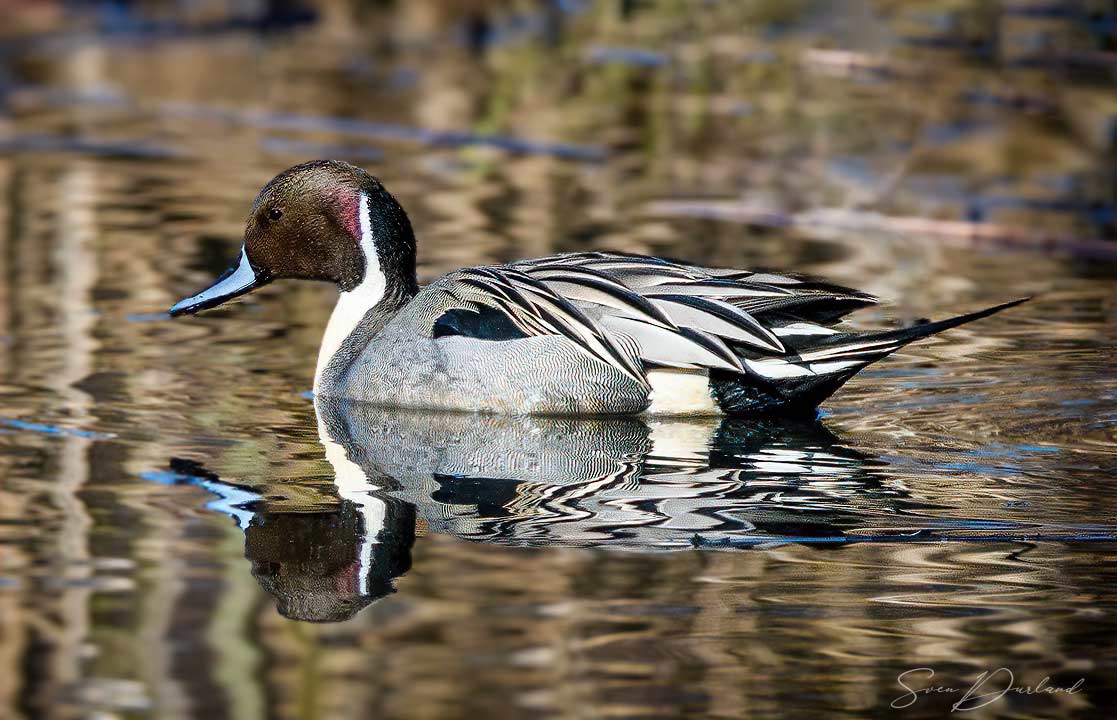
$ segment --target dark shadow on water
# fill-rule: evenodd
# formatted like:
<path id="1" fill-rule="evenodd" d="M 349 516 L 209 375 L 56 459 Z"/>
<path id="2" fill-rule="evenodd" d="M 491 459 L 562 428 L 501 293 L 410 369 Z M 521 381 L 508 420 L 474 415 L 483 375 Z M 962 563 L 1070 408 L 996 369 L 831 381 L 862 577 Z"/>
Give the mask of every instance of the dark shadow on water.
<path id="1" fill-rule="evenodd" d="M 249 487 L 223 481 L 194 462 L 172 459 L 169 472 L 146 473 L 145 478 L 164 483 L 198 485 L 217 497 L 206 506 L 233 517 L 245 534 L 245 552 L 259 585 L 276 598 L 279 611 L 288 618 L 319 622 L 341 621 L 393 591 L 393 580 L 409 570 L 418 519 L 432 531 L 471 541 L 521 547 L 609 548 L 645 552 L 763 548 L 789 544 L 835 547 L 854 543 L 1084 541 L 1113 541 L 1117 536 L 1110 526 L 1046 526 L 992 518 L 969 520 L 950 516 L 948 508 L 923 501 L 890 477 L 887 463 L 849 447 L 816 419 L 590 419 L 507 417 L 394 410 L 320 398 L 316 403 L 320 437 L 335 476 L 332 497 L 317 507 L 299 508 L 271 504 L 258 483 Z"/>

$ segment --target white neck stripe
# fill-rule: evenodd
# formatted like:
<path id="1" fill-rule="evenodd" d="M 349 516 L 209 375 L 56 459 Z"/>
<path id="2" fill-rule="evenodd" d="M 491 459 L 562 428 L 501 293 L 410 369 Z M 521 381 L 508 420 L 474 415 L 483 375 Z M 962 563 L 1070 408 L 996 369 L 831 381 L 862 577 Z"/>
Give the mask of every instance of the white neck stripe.
<path id="1" fill-rule="evenodd" d="M 323 372 L 333 357 L 369 310 L 375 306 L 385 295 L 386 279 L 381 268 L 369 211 L 369 197 L 362 190 L 359 200 L 360 249 L 364 257 L 364 274 L 358 286 L 349 291 L 342 292 L 331 316 L 321 344 L 315 376 L 314 389 L 318 391 Z"/>
<path id="2" fill-rule="evenodd" d="M 369 212 L 369 199 L 366 193 L 361 191 L 359 202 L 359 220 L 361 235 L 360 242 L 365 261 L 365 270 L 360 287 L 366 285 L 372 280 L 379 277 L 381 286 L 381 295 L 383 288 L 383 276 L 379 264 L 379 259 L 371 224 L 371 218 Z"/>

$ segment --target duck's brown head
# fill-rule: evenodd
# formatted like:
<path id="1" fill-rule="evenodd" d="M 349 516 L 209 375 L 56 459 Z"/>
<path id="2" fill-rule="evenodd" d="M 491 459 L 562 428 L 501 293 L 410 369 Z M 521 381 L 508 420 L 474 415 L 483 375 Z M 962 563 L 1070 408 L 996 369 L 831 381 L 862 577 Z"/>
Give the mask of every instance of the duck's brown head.
<path id="1" fill-rule="evenodd" d="M 287 278 L 334 282 L 343 293 L 359 289 L 382 296 L 387 292 L 413 294 L 415 290 L 415 239 L 406 213 L 378 180 L 361 169 L 340 161 L 315 161 L 295 166 L 277 175 L 260 192 L 247 219 L 242 250 L 234 265 L 209 287 L 171 307 L 172 317 L 214 307 L 276 279 Z"/>

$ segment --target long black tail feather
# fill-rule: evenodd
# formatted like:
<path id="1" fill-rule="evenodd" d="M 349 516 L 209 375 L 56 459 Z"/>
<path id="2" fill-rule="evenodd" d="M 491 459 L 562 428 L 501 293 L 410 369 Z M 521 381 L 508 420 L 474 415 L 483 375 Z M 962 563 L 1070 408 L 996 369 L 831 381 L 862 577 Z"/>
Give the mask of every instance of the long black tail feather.
<path id="1" fill-rule="evenodd" d="M 1030 300 L 1030 298 L 1022 298 L 973 312 L 938 321 L 926 322 L 895 330 L 853 335 L 844 335 L 826 336 L 810 348 L 812 352 L 826 347 L 846 345 L 853 343 L 894 342 L 897 349 L 913 342 L 997 313 L 1009 308 L 1017 306 Z M 874 359 L 881 359 L 893 351 L 888 351 Z M 801 352 L 806 353 L 808 349 L 804 348 Z"/>
<path id="2" fill-rule="evenodd" d="M 778 359 L 745 360 L 747 375 L 725 371 L 711 371 L 711 388 L 721 408 L 729 414 L 811 411 L 863 368 L 889 355 L 910 343 L 985 317 L 1026 302 L 1029 298 L 1023 298 L 970 313 L 938 321 L 923 323 L 901 329 L 869 333 L 814 336 L 809 345 L 796 348 L 797 355 Z"/>

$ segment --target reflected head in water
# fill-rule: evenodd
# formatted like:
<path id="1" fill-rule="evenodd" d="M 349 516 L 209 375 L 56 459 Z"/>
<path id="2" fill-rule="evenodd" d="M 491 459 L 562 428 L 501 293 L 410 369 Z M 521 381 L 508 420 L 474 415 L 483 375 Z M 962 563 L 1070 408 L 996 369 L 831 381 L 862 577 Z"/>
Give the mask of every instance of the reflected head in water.
<path id="1" fill-rule="evenodd" d="M 276 598 L 278 611 L 288 618 L 316 622 L 335 622 L 348 619 L 373 602 L 394 592 L 393 580 L 411 569 L 410 549 L 414 541 L 415 525 L 414 507 L 397 500 L 384 500 L 383 513 L 371 516 L 352 502 L 343 501 L 338 509 L 328 512 L 300 513 L 257 513 L 245 532 L 245 556 L 251 561 L 252 573 L 263 589 Z M 377 528 L 368 527 L 369 521 L 383 517 L 384 524 Z"/>
<path id="2" fill-rule="evenodd" d="M 206 506 L 231 516 L 245 532 L 245 556 L 251 563 L 251 572 L 263 589 L 274 597 L 280 614 L 293 619 L 314 622 L 338 622 L 349 618 L 373 602 L 394 592 L 393 580 L 411 569 L 410 551 L 415 539 L 415 507 L 398 499 L 367 493 L 355 502 L 334 497 L 304 508 L 287 506 L 267 500 L 260 486 L 241 486 L 224 481 L 194 461 L 173 458 L 169 473 L 147 473 L 148 478 L 167 483 L 197 485 L 218 497 Z M 282 495 L 282 485 L 270 487 Z"/>

